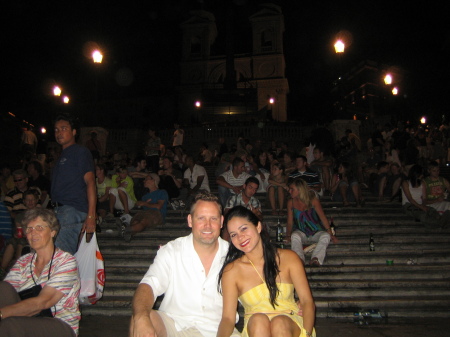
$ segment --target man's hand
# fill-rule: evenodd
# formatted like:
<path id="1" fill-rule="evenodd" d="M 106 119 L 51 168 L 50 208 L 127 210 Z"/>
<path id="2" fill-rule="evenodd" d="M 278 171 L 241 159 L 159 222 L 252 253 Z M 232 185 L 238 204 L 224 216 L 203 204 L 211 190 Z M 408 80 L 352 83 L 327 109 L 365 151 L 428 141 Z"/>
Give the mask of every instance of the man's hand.
<path id="1" fill-rule="evenodd" d="M 86 218 L 81 231 L 83 232 L 87 231 L 85 232 L 89 234 L 91 233 L 94 233 L 96 228 L 96 217 L 94 216 L 88 217 L 90 216 L 86 217 Z"/>
<path id="2" fill-rule="evenodd" d="M 232 189 L 233 190 L 235 194 L 239 194 L 241 192 L 242 188 L 241 186 L 233 186 Z"/>
<path id="3" fill-rule="evenodd" d="M 151 322 L 150 317 L 147 315 L 142 315 L 137 317 L 133 316 L 132 316 L 130 324 L 130 337 L 158 337 Z"/>
<path id="4" fill-rule="evenodd" d="M 331 236 L 331 241 L 335 244 L 339 242 L 338 238 L 336 236 L 332 235 Z"/>

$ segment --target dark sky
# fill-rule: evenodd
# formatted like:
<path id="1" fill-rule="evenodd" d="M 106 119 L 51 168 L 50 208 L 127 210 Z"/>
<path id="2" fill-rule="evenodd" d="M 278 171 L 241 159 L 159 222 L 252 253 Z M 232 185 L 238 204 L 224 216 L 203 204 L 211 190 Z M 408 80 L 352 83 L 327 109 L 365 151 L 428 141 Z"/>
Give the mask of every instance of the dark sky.
<path id="1" fill-rule="evenodd" d="M 2 74 L 3 92 L 0 104 L 1 113 L 9 111 L 33 120 L 55 102 L 49 91 L 52 83 L 59 83 L 75 103 L 93 100 L 97 78 L 99 99 L 139 97 L 172 92 L 178 81 L 181 33 L 178 25 L 185 20 L 189 10 L 203 7 L 215 14 L 219 32 L 213 51 L 218 54 L 224 52 L 224 0 L 213 0 L 113 1 L 27 1 L 17 0 L 2 4 L 1 12 L 3 51 Z M 447 110 L 450 45 L 448 19 L 443 1 L 434 2 L 413 6 L 410 1 L 290 1 L 271 1 L 280 5 L 285 16 L 285 45 L 286 71 L 290 87 L 289 110 L 313 113 L 318 103 L 329 92 L 330 82 L 336 73 L 337 60 L 332 47 L 334 36 L 342 30 L 350 31 L 353 41 L 342 59 L 342 67 L 348 68 L 365 59 L 402 67 L 408 71 L 408 99 L 417 102 L 414 106 L 439 115 Z M 236 36 L 236 52 L 250 51 L 248 16 L 256 12 L 259 4 L 269 1 L 236 0 L 234 6 L 236 28 L 241 27 L 245 29 Z M 96 42 L 105 53 L 104 63 L 99 67 L 94 66 L 83 50 L 89 41 Z"/>

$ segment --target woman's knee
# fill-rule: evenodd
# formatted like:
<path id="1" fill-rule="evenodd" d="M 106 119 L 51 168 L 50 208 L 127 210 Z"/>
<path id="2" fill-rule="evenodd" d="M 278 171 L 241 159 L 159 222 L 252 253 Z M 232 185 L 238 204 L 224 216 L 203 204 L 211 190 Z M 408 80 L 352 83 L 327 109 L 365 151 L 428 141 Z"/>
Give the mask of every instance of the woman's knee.
<path id="1" fill-rule="evenodd" d="M 254 331 L 269 331 L 270 327 L 270 323 L 271 323 L 268 317 L 264 314 L 256 313 L 251 316 L 249 320 L 247 328 L 249 332 Z"/>
<path id="2" fill-rule="evenodd" d="M 277 336 L 298 336 L 300 332 L 300 329 L 294 321 L 287 316 L 283 315 L 279 315 L 279 316 L 274 317 L 271 321 L 270 327 L 272 335 Z"/>

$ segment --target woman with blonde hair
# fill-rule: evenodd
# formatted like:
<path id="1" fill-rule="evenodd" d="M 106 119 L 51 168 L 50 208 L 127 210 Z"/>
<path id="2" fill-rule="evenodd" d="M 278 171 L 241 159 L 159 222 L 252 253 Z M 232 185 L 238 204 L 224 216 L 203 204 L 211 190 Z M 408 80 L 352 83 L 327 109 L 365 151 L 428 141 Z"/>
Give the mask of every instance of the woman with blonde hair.
<path id="1" fill-rule="evenodd" d="M 287 216 L 286 241 L 291 242 L 291 249 L 296 252 L 305 264 L 305 257 L 303 249 L 303 245 L 310 245 L 316 243 L 317 245 L 313 251 L 310 265 L 314 267 L 322 265 L 326 254 L 326 250 L 329 244 L 330 240 L 334 243 L 338 242 L 337 238 L 333 235 L 327 218 L 324 213 L 321 203 L 313 191 L 309 189 L 305 181 L 301 178 L 297 178 L 289 184 L 289 191 L 291 198 L 287 204 Z"/>

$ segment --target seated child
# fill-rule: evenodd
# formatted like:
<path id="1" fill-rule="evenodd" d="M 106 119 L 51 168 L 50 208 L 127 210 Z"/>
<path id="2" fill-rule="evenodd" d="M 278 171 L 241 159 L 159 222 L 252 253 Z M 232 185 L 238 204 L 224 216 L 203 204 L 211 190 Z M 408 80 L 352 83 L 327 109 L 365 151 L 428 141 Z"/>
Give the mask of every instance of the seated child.
<path id="1" fill-rule="evenodd" d="M 22 223 L 23 216 L 25 212 L 21 212 L 16 215 L 15 220 L 15 227 L 13 230 L 13 236 L 7 243 L 1 264 L 1 269 L 7 271 L 15 262 L 19 258 L 24 254 L 29 252 L 29 246 L 24 232 L 22 229 Z M 33 189 L 23 192 L 23 202 L 27 209 L 27 210 L 36 208 L 41 206 L 38 205 L 39 199 L 39 195 L 37 191 Z"/>

